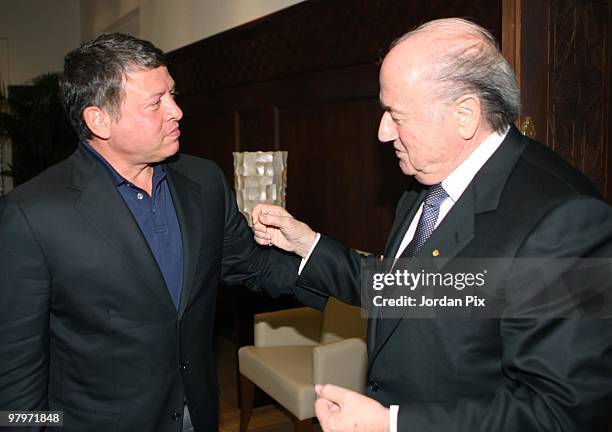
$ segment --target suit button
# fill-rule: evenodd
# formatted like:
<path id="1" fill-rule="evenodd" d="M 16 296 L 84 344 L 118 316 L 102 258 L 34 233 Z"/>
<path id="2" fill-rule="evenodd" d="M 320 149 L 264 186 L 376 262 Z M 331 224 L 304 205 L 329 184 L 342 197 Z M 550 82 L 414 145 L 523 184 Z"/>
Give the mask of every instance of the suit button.
<path id="1" fill-rule="evenodd" d="M 378 386 L 379 387 L 377 382 L 372 380 L 373 381 L 370 381 L 368 386 L 369 386 L 370 391 L 375 392 L 378 390 Z"/>
<path id="2" fill-rule="evenodd" d="M 182 418 L 182 414 L 178 412 L 174 412 L 172 416 L 172 420 L 177 421 L 181 420 Z"/>
<path id="3" fill-rule="evenodd" d="M 181 371 L 184 372 L 189 368 L 190 362 L 188 361 L 186 361 L 181 363 L 180 368 Z"/>

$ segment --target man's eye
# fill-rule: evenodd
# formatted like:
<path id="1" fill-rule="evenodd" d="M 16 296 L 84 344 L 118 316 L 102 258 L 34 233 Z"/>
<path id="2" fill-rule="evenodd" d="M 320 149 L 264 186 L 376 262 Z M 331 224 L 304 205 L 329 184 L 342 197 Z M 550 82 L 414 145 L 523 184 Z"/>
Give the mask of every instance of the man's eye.
<path id="1" fill-rule="evenodd" d="M 179 95 L 178 91 L 174 90 L 170 92 L 170 96 L 174 99 Z"/>
<path id="2" fill-rule="evenodd" d="M 160 105 L 161 101 L 162 100 L 157 100 L 157 101 L 151 104 L 151 106 L 155 107 Z"/>

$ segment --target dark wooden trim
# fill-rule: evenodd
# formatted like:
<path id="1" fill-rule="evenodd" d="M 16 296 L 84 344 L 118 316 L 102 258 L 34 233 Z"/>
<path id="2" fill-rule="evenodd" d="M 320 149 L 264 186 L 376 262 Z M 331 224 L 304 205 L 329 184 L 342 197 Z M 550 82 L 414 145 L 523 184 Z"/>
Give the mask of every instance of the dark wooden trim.
<path id="1" fill-rule="evenodd" d="M 251 380 L 240 373 L 240 406 L 241 410 L 239 432 L 247 432 L 253 409 L 254 396 L 256 385 Z"/>
<path id="2" fill-rule="evenodd" d="M 520 42 L 518 36 L 520 33 L 520 20 L 517 20 L 517 16 L 520 17 L 520 6 L 521 0 L 502 0 L 502 28 L 501 47 L 503 55 L 510 64 L 516 71 L 517 63 L 519 60 L 517 46 Z"/>

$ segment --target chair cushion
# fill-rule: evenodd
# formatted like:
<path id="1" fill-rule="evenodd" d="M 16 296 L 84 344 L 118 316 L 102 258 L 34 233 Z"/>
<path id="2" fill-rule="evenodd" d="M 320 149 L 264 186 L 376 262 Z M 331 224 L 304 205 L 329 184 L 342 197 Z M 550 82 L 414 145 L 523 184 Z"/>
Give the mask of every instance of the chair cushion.
<path id="1" fill-rule="evenodd" d="M 299 419 L 303 420 L 314 417 L 314 408 L 315 396 L 312 375 L 312 346 L 264 347 L 246 346 L 239 349 L 239 364 L 240 372 Z"/>
<path id="2" fill-rule="evenodd" d="M 256 314 L 254 320 L 254 345 L 259 347 L 268 346 L 288 346 L 311 345 L 318 345 L 321 327 L 322 313 L 309 307 L 303 307 Z"/>
<path id="3" fill-rule="evenodd" d="M 350 338 L 360 338 L 365 340 L 367 332 L 367 324 L 368 320 L 362 316 L 362 312 L 359 307 L 346 304 L 330 296 L 324 311 L 321 329 L 320 344 L 326 344 L 339 341 Z"/>

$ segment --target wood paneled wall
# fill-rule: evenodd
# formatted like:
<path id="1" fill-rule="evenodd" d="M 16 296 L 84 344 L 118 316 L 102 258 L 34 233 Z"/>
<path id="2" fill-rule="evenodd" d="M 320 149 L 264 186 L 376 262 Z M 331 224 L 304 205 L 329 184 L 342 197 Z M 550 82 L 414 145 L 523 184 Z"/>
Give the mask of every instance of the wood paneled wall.
<path id="1" fill-rule="evenodd" d="M 430 1 L 392 0 L 310 0 L 170 53 L 170 71 L 177 83 L 179 104 L 184 110 L 181 142 L 183 151 L 212 159 L 220 165 L 232 183 L 232 151 L 281 149 L 289 151 L 287 201 L 288 210 L 314 228 L 356 248 L 376 252 L 381 252 L 393 219 L 395 205 L 402 191 L 411 186 L 411 180 L 401 174 L 391 144 L 380 144 L 377 139 L 378 122 L 382 112 L 378 104 L 378 64 L 391 41 L 422 22 L 445 16 L 463 16 L 471 18 L 492 31 L 497 37 L 501 37 L 501 1 L 434 0 Z"/>
<path id="2" fill-rule="evenodd" d="M 612 203 L 612 138 L 610 131 L 612 124 L 612 30 L 612 3 L 608 0 L 504 0 L 504 32 L 505 54 L 514 64 L 520 86 L 523 106 L 519 127 L 529 115 L 535 128 L 536 139 L 546 144 L 583 172 L 588 175 L 608 201 Z"/>

